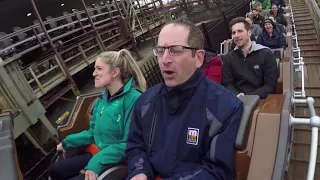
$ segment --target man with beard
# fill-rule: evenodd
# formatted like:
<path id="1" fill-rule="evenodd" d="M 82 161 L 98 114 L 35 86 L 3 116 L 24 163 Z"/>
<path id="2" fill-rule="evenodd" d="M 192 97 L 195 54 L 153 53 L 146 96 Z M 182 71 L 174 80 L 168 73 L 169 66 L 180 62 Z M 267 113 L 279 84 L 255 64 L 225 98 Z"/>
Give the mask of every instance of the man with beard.
<path id="1" fill-rule="evenodd" d="M 261 28 L 263 26 L 263 22 L 265 18 L 255 9 L 253 9 L 251 15 L 252 19 L 254 24 L 256 24 L 260 25 Z"/>
<path id="2" fill-rule="evenodd" d="M 270 15 L 276 20 L 277 24 L 278 24 L 282 25 L 287 26 L 288 23 L 286 21 L 283 14 L 282 13 L 281 11 L 280 13 L 280 10 L 281 9 L 283 11 L 283 10 L 281 7 L 280 9 L 279 9 L 277 5 L 278 4 L 274 4 L 273 3 L 272 8 L 270 11 Z"/>
<path id="3" fill-rule="evenodd" d="M 222 84 L 228 89 L 232 92 L 239 97 L 243 95 L 259 95 L 260 99 L 264 99 L 270 94 L 274 92 L 276 87 L 278 74 L 277 65 L 276 59 L 273 53 L 269 48 L 255 43 L 250 40 L 251 32 L 249 23 L 242 17 L 238 17 L 231 20 L 230 25 L 232 32 L 232 38 L 237 47 L 232 51 L 226 54 L 224 58 L 223 71 L 223 79 Z"/>

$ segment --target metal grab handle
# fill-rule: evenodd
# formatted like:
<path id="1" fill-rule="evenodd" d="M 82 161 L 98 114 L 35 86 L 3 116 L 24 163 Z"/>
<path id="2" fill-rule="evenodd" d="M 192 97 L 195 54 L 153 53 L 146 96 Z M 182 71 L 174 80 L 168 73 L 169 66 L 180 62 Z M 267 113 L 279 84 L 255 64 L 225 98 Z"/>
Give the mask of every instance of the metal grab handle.
<path id="1" fill-rule="evenodd" d="M 316 165 L 317 154 L 318 142 L 318 127 L 312 127 L 312 133 L 311 144 L 310 153 L 309 164 L 308 169 L 307 180 L 314 180 L 315 171 Z"/>
<path id="2" fill-rule="evenodd" d="M 290 118 L 290 126 L 295 125 L 293 124 L 305 125 L 309 125 L 312 127 L 312 131 L 310 153 L 308 169 L 307 180 L 312 180 L 314 179 L 316 164 L 317 155 L 318 143 L 318 130 L 320 126 L 320 118 L 316 114 L 314 106 L 314 100 L 311 96 L 306 99 L 296 99 L 292 98 L 292 103 L 297 104 L 307 104 L 310 112 L 310 119 L 306 118 L 296 118 L 292 116 Z"/>

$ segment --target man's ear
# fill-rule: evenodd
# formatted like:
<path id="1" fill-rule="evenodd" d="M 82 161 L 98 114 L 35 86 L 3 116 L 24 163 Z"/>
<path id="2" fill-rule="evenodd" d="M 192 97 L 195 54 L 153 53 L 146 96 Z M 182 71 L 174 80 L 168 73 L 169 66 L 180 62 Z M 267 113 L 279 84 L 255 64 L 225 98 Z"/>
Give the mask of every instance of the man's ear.
<path id="1" fill-rule="evenodd" d="M 196 62 L 196 67 L 199 68 L 202 66 L 204 60 L 204 56 L 205 52 L 204 50 L 197 50 L 195 54 Z"/>

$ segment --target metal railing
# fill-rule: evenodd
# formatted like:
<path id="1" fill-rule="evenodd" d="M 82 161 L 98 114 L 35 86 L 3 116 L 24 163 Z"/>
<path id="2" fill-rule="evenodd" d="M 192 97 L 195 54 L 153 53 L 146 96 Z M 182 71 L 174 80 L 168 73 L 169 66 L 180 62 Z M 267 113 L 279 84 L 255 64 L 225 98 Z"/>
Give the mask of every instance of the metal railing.
<path id="1" fill-rule="evenodd" d="M 295 104 L 305 104 L 308 106 L 310 114 L 310 118 L 296 118 L 292 116 L 290 118 L 290 124 L 291 126 L 296 124 L 299 125 L 309 125 L 312 127 L 310 155 L 309 160 L 308 171 L 307 176 L 307 180 L 312 180 L 314 179 L 316 164 L 318 144 L 318 133 L 320 125 L 320 118 L 316 114 L 314 106 L 314 99 L 311 97 L 309 97 L 305 99 L 296 99 L 292 98 L 292 103 Z"/>
<path id="2" fill-rule="evenodd" d="M 301 55 L 300 46 L 299 48 L 298 39 L 298 34 L 297 34 L 293 16 L 293 14 L 290 1 L 289 0 L 289 4 L 286 6 L 289 6 L 290 10 L 290 15 L 292 34 L 292 39 L 294 40 L 293 45 L 293 64 L 295 68 L 296 66 L 295 70 L 296 72 L 300 72 L 301 74 L 301 91 L 294 91 L 294 92 L 293 96 L 295 97 L 306 98 L 305 87 L 304 74 L 305 76 L 304 67 L 304 63 L 303 58 Z"/>
<path id="3" fill-rule="evenodd" d="M 292 10 L 291 4 L 291 0 L 288 0 L 289 2 L 288 6 L 290 6 L 290 12 L 292 32 L 292 37 L 294 41 L 293 44 L 293 52 L 292 50 L 293 55 L 292 66 L 298 68 L 295 68 L 295 72 L 301 72 L 301 91 L 295 91 L 291 100 L 293 105 L 300 104 L 307 105 L 310 114 L 310 118 L 296 118 L 291 115 L 290 120 L 290 126 L 297 125 L 310 125 L 311 129 L 311 142 L 309 162 L 308 167 L 307 180 L 313 180 L 315 175 L 316 164 L 318 148 L 318 133 L 320 125 L 320 119 L 317 115 L 315 111 L 314 102 L 314 98 L 310 97 L 306 98 L 304 78 L 305 73 L 304 72 L 304 62 L 301 56 L 300 50 L 298 42 L 298 35 L 296 31 L 294 20 L 294 16 Z"/>

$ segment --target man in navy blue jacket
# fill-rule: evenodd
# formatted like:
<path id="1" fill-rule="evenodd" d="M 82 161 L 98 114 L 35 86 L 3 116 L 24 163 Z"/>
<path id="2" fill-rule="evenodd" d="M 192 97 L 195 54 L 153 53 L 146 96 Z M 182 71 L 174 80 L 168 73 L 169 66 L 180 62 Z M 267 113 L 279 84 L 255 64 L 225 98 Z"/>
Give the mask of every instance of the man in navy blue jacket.
<path id="1" fill-rule="evenodd" d="M 163 27 L 159 35 L 158 44 L 153 50 L 158 59 L 164 82 L 149 89 L 138 99 L 134 109 L 127 144 L 126 153 L 128 157 L 128 175 L 127 180 L 153 180 L 157 175 L 166 180 L 184 179 L 193 180 L 227 180 L 235 178 L 235 166 L 234 162 L 235 154 L 234 145 L 238 126 L 243 108 L 242 102 L 222 86 L 206 78 L 200 70 L 204 57 L 204 52 L 203 48 L 204 40 L 201 30 L 191 23 L 183 20 L 178 20 L 169 23 Z"/>

